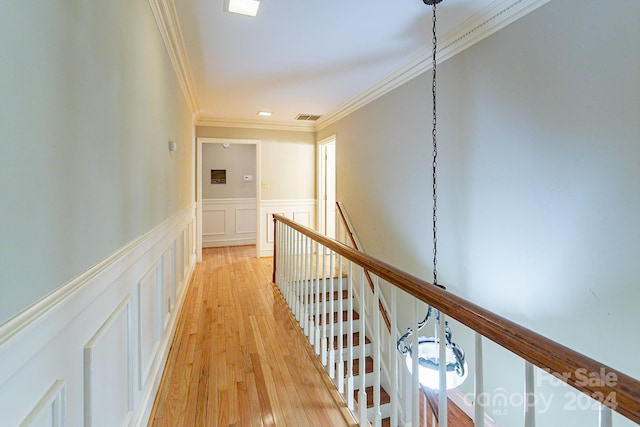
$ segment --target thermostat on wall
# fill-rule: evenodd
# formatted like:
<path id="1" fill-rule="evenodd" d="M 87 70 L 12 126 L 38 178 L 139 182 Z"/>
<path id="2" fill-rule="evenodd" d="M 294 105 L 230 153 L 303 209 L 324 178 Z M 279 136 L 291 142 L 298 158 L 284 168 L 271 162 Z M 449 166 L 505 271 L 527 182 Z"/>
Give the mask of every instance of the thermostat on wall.
<path id="1" fill-rule="evenodd" d="M 244 175 L 243 177 L 243 181 L 246 182 L 251 182 L 253 180 L 253 176 L 251 175 Z"/>

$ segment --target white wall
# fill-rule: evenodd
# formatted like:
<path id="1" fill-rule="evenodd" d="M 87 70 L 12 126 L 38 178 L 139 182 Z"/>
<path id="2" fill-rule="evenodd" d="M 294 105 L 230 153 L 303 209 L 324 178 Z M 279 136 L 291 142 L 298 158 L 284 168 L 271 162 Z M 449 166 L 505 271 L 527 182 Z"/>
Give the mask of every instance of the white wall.
<path id="1" fill-rule="evenodd" d="M 180 306 L 194 263 L 193 117 L 179 84 L 148 1 L 115 0 L 107 2 L 54 0 L 50 1 L 4 2 L 0 16 L 0 141 L 4 150 L 0 160 L 1 199 L 0 222 L 0 408 L 3 425 L 146 425 L 169 348 Z M 175 153 L 168 150 L 169 140 L 178 143 Z"/>
<path id="2" fill-rule="evenodd" d="M 635 354 L 640 350 L 637 337 L 640 266 L 635 259 L 640 250 L 640 194 L 638 190 L 640 151 L 640 79 L 640 28 L 635 20 L 640 14 L 640 4 L 632 0 L 621 0 L 603 10 L 601 1 L 554 0 L 438 67 L 439 156 L 439 279 L 451 291 L 640 379 Z M 430 196 L 430 72 L 417 78 L 318 133 L 318 139 L 337 133 L 338 199 L 344 202 L 366 251 L 427 279 L 431 279 Z M 487 350 L 489 391 L 505 385 L 507 393 L 521 393 L 522 362 L 508 357 L 499 349 Z M 597 413 L 563 410 L 564 388 L 545 387 L 556 399 L 553 411 L 538 415 L 538 426 L 595 424 Z M 507 412 L 494 414 L 500 425 L 522 425 L 520 409 L 508 408 Z M 453 337 L 465 344 L 468 334 L 459 327 Z M 615 419 L 614 425 L 628 425 Z"/>
<path id="3" fill-rule="evenodd" d="M 196 131 L 198 137 L 261 140 L 261 162 L 260 167 L 262 184 L 261 195 L 262 200 L 284 200 L 315 199 L 315 134 L 311 132 L 281 131 L 254 129 L 208 127 L 197 126 Z"/>
<path id="4" fill-rule="evenodd" d="M 240 198 L 256 198 L 256 144 L 232 144 L 227 148 L 217 143 L 205 143 L 202 147 L 202 195 L 203 199 Z M 226 170 L 227 178 L 225 184 L 211 184 L 211 169 Z M 243 181 L 244 175 L 252 175 L 252 181 Z"/>
<path id="5" fill-rule="evenodd" d="M 0 140 L 4 149 L 0 161 L 0 195 L 3 207 L 0 212 L 0 257 L 2 264 L 0 271 L 0 324 L 173 215 L 189 206 L 193 199 L 191 154 L 192 134 L 191 115 L 177 81 L 148 2 L 112 1 L 107 2 L 54 0 L 43 2 L 5 2 L 0 13 L 0 95 Z M 171 154 L 166 147 L 170 139 L 177 143 L 179 149 Z"/>

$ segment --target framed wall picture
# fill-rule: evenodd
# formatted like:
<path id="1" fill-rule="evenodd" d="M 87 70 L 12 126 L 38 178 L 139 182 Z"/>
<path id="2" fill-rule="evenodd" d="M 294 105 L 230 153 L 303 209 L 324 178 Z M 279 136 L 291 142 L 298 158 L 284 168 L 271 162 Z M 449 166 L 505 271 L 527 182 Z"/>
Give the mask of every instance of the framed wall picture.
<path id="1" fill-rule="evenodd" d="M 211 170 L 211 184 L 226 184 L 226 170 Z"/>

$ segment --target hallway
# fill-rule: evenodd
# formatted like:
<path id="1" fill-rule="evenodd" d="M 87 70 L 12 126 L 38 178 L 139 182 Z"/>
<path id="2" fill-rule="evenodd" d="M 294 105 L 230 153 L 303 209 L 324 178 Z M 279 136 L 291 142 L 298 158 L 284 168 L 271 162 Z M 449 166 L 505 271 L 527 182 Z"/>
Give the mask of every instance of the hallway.
<path id="1" fill-rule="evenodd" d="M 149 426 L 349 426 L 351 417 L 345 405 L 317 360 L 310 356 L 311 349 L 297 325 L 279 292 L 271 283 L 272 258 L 255 259 L 255 246 L 232 247 L 203 249 L 203 264 L 198 265 L 184 304 L 166 367 L 150 419 Z"/>

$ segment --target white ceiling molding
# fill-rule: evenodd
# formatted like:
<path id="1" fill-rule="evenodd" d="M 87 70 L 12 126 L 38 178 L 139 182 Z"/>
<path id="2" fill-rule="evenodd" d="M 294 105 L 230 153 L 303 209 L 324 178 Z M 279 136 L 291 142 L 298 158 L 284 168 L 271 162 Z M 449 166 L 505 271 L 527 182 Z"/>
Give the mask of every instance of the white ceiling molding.
<path id="1" fill-rule="evenodd" d="M 498 0 L 476 14 L 452 31 L 439 38 L 437 56 L 438 64 L 450 58 L 498 31 L 516 20 L 549 2 L 551 0 Z M 316 123 L 316 130 L 322 129 L 334 123 L 421 74 L 432 68 L 432 48 L 426 48 L 406 63 L 400 68 L 366 90 L 348 100 L 332 112 L 321 117 Z"/>
<path id="2" fill-rule="evenodd" d="M 255 129 L 268 130 L 293 131 L 302 132 L 315 132 L 315 122 L 302 122 L 298 123 L 248 120 L 229 119 L 209 118 L 202 117 L 197 119 L 195 125 L 198 126 L 219 127 L 234 128 Z"/>
<path id="3" fill-rule="evenodd" d="M 186 50 L 175 7 L 174 0 L 148 0 L 155 19 L 159 29 L 172 64 L 183 93 L 191 110 L 192 114 L 196 115 L 199 111 L 199 106 L 195 94 L 191 72 L 186 54 Z"/>

